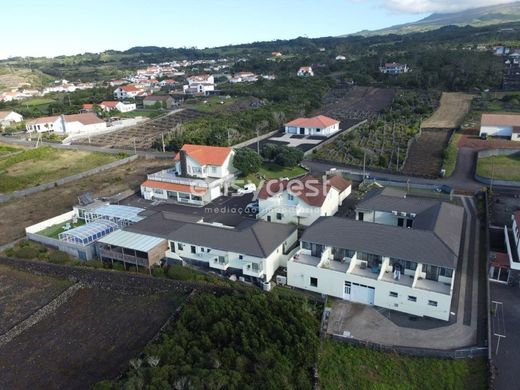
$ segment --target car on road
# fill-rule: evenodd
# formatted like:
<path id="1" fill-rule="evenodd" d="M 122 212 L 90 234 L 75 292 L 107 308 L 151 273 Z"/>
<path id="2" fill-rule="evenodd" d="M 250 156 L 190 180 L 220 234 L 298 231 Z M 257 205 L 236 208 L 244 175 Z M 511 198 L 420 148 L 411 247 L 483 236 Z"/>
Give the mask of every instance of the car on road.
<path id="1" fill-rule="evenodd" d="M 255 184 L 253 183 L 249 183 L 245 185 L 243 186 L 245 187 L 237 189 L 237 193 L 241 195 L 246 194 L 253 193 L 255 192 L 257 188 Z"/>
<path id="2" fill-rule="evenodd" d="M 254 201 L 246 205 L 246 206 L 244 209 L 245 213 L 250 214 L 257 214 L 259 210 L 259 206 L 258 201 Z"/>

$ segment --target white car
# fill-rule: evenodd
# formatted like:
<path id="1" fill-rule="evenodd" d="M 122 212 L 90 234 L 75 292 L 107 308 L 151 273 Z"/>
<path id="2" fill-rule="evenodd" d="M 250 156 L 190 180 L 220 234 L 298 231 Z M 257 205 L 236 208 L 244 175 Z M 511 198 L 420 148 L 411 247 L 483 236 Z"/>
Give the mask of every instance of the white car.
<path id="1" fill-rule="evenodd" d="M 242 195 L 243 194 L 254 193 L 257 189 L 256 185 L 253 183 L 249 183 L 245 185 L 243 186 L 245 187 L 237 189 L 237 193 Z"/>

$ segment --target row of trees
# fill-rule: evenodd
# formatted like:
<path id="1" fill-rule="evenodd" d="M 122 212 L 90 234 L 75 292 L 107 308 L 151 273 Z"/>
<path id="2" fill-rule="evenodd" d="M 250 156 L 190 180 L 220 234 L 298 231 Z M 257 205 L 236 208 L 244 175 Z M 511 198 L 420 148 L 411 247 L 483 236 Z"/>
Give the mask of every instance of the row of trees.
<path id="1" fill-rule="evenodd" d="M 276 164 L 283 167 L 294 167 L 301 163 L 304 156 L 304 152 L 297 148 L 292 148 L 287 146 L 268 143 L 263 146 L 263 147 L 260 155 L 252 149 L 246 147 L 237 150 L 233 160 L 234 167 L 240 171 L 245 176 L 251 173 L 255 173 L 259 171 L 264 161 L 274 162 Z"/>

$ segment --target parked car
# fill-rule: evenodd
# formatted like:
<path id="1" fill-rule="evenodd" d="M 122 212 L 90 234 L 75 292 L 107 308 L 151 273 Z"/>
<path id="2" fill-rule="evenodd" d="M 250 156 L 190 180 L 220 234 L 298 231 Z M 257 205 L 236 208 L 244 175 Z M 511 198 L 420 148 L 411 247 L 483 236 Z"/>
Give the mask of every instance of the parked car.
<path id="1" fill-rule="evenodd" d="M 248 203 L 244 209 L 244 211 L 248 214 L 257 214 L 259 210 L 259 206 L 258 201 Z"/>
<path id="2" fill-rule="evenodd" d="M 239 188 L 237 191 L 238 194 L 243 194 L 254 193 L 257 189 L 256 185 L 253 183 L 247 183 L 243 188 Z"/>

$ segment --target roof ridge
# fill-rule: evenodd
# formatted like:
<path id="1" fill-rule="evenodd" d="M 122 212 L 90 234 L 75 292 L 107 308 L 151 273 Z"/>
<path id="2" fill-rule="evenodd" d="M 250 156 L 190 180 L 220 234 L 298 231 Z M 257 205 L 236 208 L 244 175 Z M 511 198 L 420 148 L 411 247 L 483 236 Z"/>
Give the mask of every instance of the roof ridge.
<path id="1" fill-rule="evenodd" d="M 257 235 L 255 230 L 256 224 L 255 224 L 250 227 L 250 229 L 255 239 L 259 245 L 259 246 L 264 257 L 267 257 L 266 252 L 263 246 L 261 241 Z"/>

